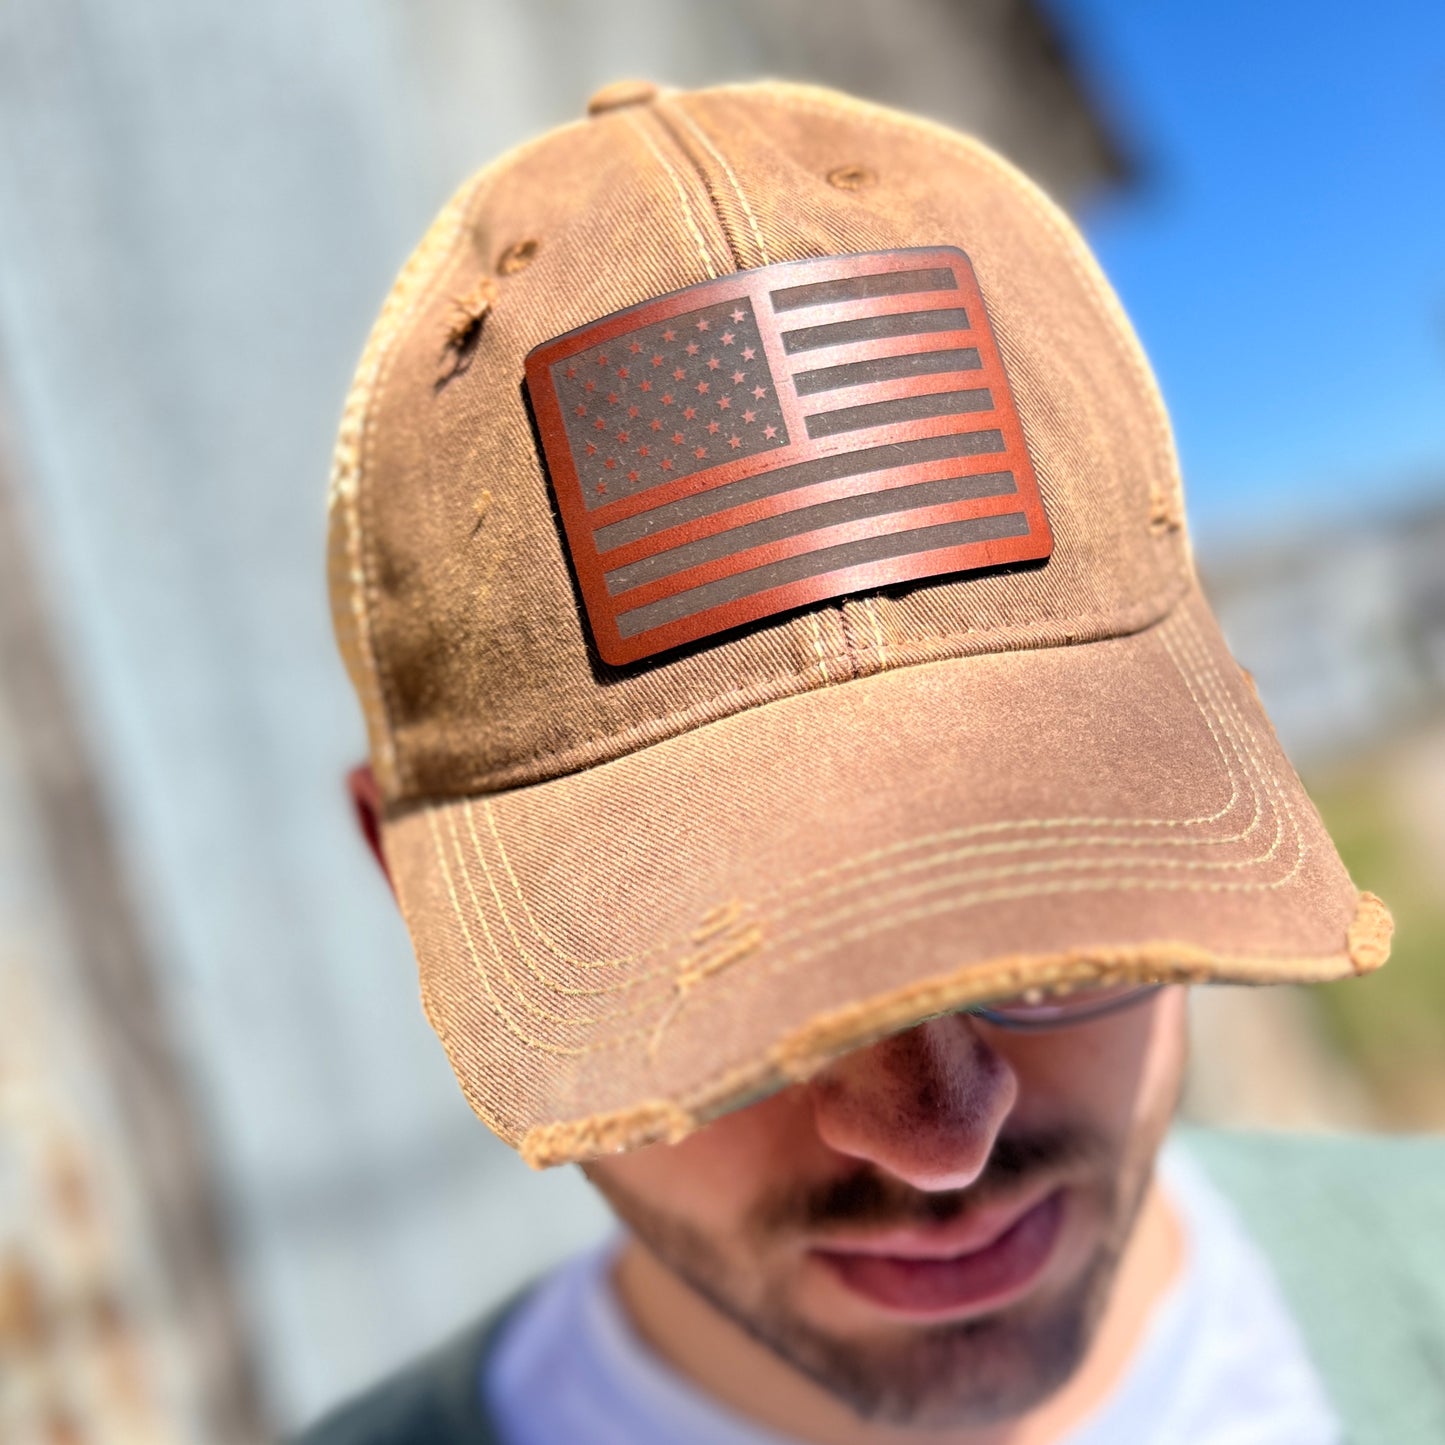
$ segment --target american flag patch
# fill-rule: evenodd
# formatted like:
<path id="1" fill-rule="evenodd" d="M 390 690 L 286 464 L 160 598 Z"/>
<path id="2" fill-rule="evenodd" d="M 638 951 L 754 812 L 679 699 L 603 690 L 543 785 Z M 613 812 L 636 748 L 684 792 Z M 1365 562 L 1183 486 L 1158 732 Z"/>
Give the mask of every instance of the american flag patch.
<path id="1" fill-rule="evenodd" d="M 957 247 L 903 249 L 772 265 L 696 285 L 620 311 L 536 347 L 525 360 L 528 389 L 593 635 L 603 660 L 623 665 L 748 622 L 841 595 L 925 577 L 1046 558 L 1053 544 L 1021 426 L 971 263 Z"/>

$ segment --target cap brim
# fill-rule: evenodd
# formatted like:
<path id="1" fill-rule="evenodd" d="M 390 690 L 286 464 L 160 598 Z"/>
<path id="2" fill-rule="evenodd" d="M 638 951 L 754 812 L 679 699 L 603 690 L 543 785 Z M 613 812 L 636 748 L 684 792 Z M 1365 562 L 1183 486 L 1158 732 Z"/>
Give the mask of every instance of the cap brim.
<path id="1" fill-rule="evenodd" d="M 512 792 L 415 808 L 387 822 L 384 844 L 419 958 L 425 1007 L 475 1112 L 539 1167 L 682 1136 L 721 1113 L 813 1071 L 838 1054 L 938 1013 L 1033 986 L 1124 980 L 1287 982 L 1331 980 L 1374 969 L 1388 956 L 1389 914 L 1370 894 L 1358 894 L 1202 600 L 1193 594 L 1162 623 L 1130 636 L 1053 649 L 965 656 L 878 673 L 739 712 L 596 767 Z"/>

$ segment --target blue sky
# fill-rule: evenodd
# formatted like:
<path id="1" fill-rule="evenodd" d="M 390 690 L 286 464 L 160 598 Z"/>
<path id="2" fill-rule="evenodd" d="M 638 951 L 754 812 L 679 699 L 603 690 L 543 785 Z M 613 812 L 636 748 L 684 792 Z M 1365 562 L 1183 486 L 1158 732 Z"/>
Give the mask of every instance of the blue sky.
<path id="1" fill-rule="evenodd" d="M 1445 5 L 1418 0 L 1349 8 L 1334 2 L 1167 4 L 1153 0 L 1053 0 L 1098 100 L 1139 155 L 1143 174 L 1136 191 L 1084 213 L 1085 228 L 1151 355 L 1175 423 L 1195 532 L 1206 549 L 1222 546 L 1262 515 L 1271 520 L 1339 514 L 1428 487 L 1445 490 Z"/>

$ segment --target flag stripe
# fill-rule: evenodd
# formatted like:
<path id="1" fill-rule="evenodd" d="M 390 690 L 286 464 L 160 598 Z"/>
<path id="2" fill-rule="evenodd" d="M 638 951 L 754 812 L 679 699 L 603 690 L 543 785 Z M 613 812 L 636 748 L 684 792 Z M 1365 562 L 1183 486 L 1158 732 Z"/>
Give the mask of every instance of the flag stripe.
<path id="1" fill-rule="evenodd" d="M 932 310 L 875 315 L 795 329 L 781 333 L 785 352 L 789 354 L 863 340 L 955 330 L 964 331 L 969 329 L 968 313 L 962 308 L 938 308 Z"/>
<path id="2" fill-rule="evenodd" d="M 1018 490 L 1011 472 L 995 472 L 945 478 L 874 492 L 866 492 L 824 502 L 771 516 L 662 551 L 606 573 L 608 591 L 615 596 L 642 584 L 750 547 L 865 517 L 912 510 L 916 508 L 1011 494 Z"/>
<path id="3" fill-rule="evenodd" d="M 968 390 L 928 393 L 811 414 L 805 418 L 808 435 L 812 439 L 845 432 L 927 418 L 992 410 L 992 393 L 986 388 Z"/>
<path id="4" fill-rule="evenodd" d="M 610 606 L 617 611 L 628 611 L 799 555 L 882 535 L 890 535 L 971 518 L 990 517 L 1021 510 L 1018 494 L 915 508 L 905 512 L 840 522 L 797 535 L 749 547 L 642 584 L 615 598 L 602 589 Z"/>
<path id="5" fill-rule="evenodd" d="M 677 593 L 619 615 L 618 632 L 625 638 L 774 587 L 871 562 L 917 553 L 959 547 L 983 541 L 1026 536 L 1029 530 L 1028 517 L 1021 511 L 875 535 L 830 547 L 807 551 Z"/>
<path id="6" fill-rule="evenodd" d="M 793 368 L 792 375 L 802 375 L 807 367 L 831 366 L 884 358 L 900 354 L 914 355 L 939 350 L 960 349 L 974 340 L 976 333 L 942 332 L 918 334 L 898 338 L 886 337 L 870 339 L 829 347 L 825 354 L 803 352 L 789 360 Z M 988 353 L 980 347 L 980 358 L 986 360 Z"/>
<path id="7" fill-rule="evenodd" d="M 799 372 L 794 377 L 795 391 L 801 396 L 906 377 L 982 369 L 977 348 L 968 347 L 894 355 Z"/>
<path id="8" fill-rule="evenodd" d="M 696 520 L 660 531 L 610 551 L 600 559 L 606 572 L 686 544 L 778 515 L 869 492 L 894 489 L 951 477 L 967 477 L 1008 468 L 1008 461 L 996 453 L 948 459 L 820 482 L 803 488 L 739 504 Z"/>
<path id="9" fill-rule="evenodd" d="M 1000 430 L 986 429 L 933 436 L 899 444 L 878 446 L 837 454 L 766 471 L 678 499 L 596 529 L 593 535 L 598 552 L 603 553 L 662 531 L 751 501 L 826 481 L 960 457 L 1005 452 L 1005 443 Z"/>
<path id="10" fill-rule="evenodd" d="M 779 289 L 770 292 L 773 308 L 777 312 L 824 304 L 886 296 L 958 289 L 958 283 L 950 268 L 894 271 Z"/>

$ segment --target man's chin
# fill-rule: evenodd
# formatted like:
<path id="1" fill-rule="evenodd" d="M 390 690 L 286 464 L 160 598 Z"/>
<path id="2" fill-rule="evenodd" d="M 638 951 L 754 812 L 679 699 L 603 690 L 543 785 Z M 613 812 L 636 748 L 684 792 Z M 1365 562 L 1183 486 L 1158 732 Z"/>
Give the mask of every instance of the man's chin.
<path id="1" fill-rule="evenodd" d="M 896 1184 L 866 1172 L 788 1191 L 754 1210 L 736 1261 L 685 1218 L 652 1211 L 599 1172 L 597 1178 L 616 1211 L 664 1268 L 752 1339 L 864 1420 L 918 1429 L 982 1428 L 1028 1414 L 1060 1389 L 1080 1367 L 1096 1334 L 1144 1195 L 1156 1138 L 1150 1135 L 1136 1165 L 1120 1167 L 1100 1147 L 1080 1145 L 1077 1133 L 1013 1141 L 1011 1158 L 999 1144 L 992 1177 L 975 1188 L 974 1212 L 920 1211 Z M 1025 1218 L 1055 1192 L 1067 1198 L 1060 1220 L 1012 1257 L 987 1260 L 987 1276 L 950 1284 L 965 1295 L 978 1286 L 977 1298 L 934 1319 L 852 1288 L 818 1254 L 896 1245 L 895 1256 L 929 1254 L 939 1231 L 956 1230 L 964 1243 L 986 1207 L 1017 1195 L 1029 1196 L 1018 1215 L 1005 1208 L 1006 1227 L 1031 1228 Z M 1004 1237 L 986 1232 L 973 1251 L 980 1256 Z"/>
<path id="2" fill-rule="evenodd" d="M 1106 1301 L 1117 1261 L 1103 1250 L 1067 1289 L 975 1317 L 923 1323 L 897 1323 L 847 1336 L 800 1318 L 776 1303 L 738 1322 L 756 1339 L 863 1419 L 908 1427 L 940 1429 L 990 1425 L 1022 1415 L 1044 1402 L 1074 1374 L 1086 1353 Z"/>

